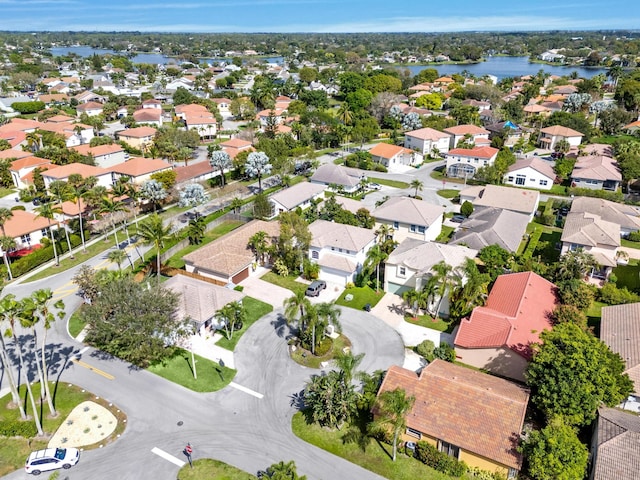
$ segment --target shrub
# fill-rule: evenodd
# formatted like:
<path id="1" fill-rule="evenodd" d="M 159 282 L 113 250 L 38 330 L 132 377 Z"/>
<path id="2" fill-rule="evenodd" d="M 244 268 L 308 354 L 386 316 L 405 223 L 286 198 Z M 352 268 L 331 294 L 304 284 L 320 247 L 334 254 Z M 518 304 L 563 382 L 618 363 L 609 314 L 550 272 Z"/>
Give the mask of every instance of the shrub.
<path id="1" fill-rule="evenodd" d="M 384 165 L 377 163 L 375 164 L 374 165 L 374 170 L 380 172 L 384 172 L 384 173 L 388 172 L 388 170 Z"/>
<path id="2" fill-rule="evenodd" d="M 470 478 L 481 480 L 506 480 L 505 476 L 498 472 L 493 472 L 480 469 L 476 467 L 469 467 L 467 473 Z"/>
<path id="3" fill-rule="evenodd" d="M 537 228 L 530 234 L 528 243 L 522 255 L 523 258 L 531 258 L 538 244 L 540 238 L 543 232 L 542 229 Z"/>
<path id="4" fill-rule="evenodd" d="M 459 477 L 465 474 L 467 470 L 467 467 L 465 463 L 447 455 L 446 453 L 438 451 L 436 447 L 424 441 L 419 441 L 416 446 L 414 457 L 429 466 L 447 475 Z"/>
<path id="5" fill-rule="evenodd" d="M 9 420 L 0 422 L 0 436 L 11 437 L 18 437 L 31 438 L 37 436 L 37 431 L 34 422 L 27 422 L 16 420 Z"/>
<path id="6" fill-rule="evenodd" d="M 568 188 L 568 194 L 576 197 L 581 196 L 601 198 L 612 201 L 620 203 L 624 201 L 624 195 L 619 191 L 594 190 L 587 188 Z"/>
<path id="7" fill-rule="evenodd" d="M 18 277 L 51 260 L 54 259 L 53 247 L 48 240 L 45 242 L 43 237 L 43 244 L 47 243 L 47 246 L 44 246 L 13 262 L 11 267 L 14 277 Z M 68 251 L 68 247 L 65 241 L 56 242 L 57 253 L 60 255 Z M 70 235 L 70 241 L 73 248 L 81 244 L 80 236 Z"/>
<path id="8" fill-rule="evenodd" d="M 635 242 L 640 242 L 640 231 L 635 231 L 630 233 L 629 232 L 628 238 L 627 236 L 628 240 Z"/>
<path id="9" fill-rule="evenodd" d="M 460 213 L 466 217 L 468 217 L 473 213 L 474 209 L 474 208 L 472 203 L 468 201 L 464 201 L 461 206 L 460 209 Z"/>
<path id="10" fill-rule="evenodd" d="M 26 209 L 26 207 L 22 205 L 18 205 L 11 207 L 11 209 L 9 210 L 14 211 L 18 210 L 25 211 Z"/>
<path id="11" fill-rule="evenodd" d="M 430 362 L 434 359 L 434 355 L 435 345 L 431 340 L 425 340 L 416 346 L 416 353 L 421 356 L 425 358 L 426 360 Z"/>
<path id="12" fill-rule="evenodd" d="M 310 261 L 309 259 L 305 258 L 303 265 L 303 275 L 305 279 L 309 280 L 313 280 L 318 278 L 320 269 L 319 265 Z"/>
<path id="13" fill-rule="evenodd" d="M 328 353 L 331 348 L 333 344 L 333 342 L 331 338 L 330 337 L 326 337 L 316 346 L 315 351 L 315 355 L 318 356 L 322 356 Z"/>
<path id="14" fill-rule="evenodd" d="M 433 356 L 451 363 L 455 361 L 456 356 L 454 348 L 449 345 L 449 344 L 445 342 L 441 342 L 439 347 L 435 348 L 433 352 Z"/>
<path id="15" fill-rule="evenodd" d="M 17 111 L 21 114 L 29 114 L 36 113 L 45 108 L 45 103 L 40 101 L 30 101 L 28 102 L 15 102 L 11 104 L 12 108 Z"/>
<path id="16" fill-rule="evenodd" d="M 630 292 L 626 287 L 618 288 L 613 282 L 607 282 L 600 290 L 598 294 L 600 301 L 609 305 L 617 305 L 638 302 L 640 298 L 637 294 Z"/>

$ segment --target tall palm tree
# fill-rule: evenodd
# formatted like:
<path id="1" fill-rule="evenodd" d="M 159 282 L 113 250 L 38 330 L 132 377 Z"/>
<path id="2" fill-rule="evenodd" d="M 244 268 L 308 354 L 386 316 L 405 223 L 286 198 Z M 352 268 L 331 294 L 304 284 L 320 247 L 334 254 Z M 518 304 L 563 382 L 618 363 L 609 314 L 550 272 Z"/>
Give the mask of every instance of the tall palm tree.
<path id="1" fill-rule="evenodd" d="M 309 298 L 305 294 L 305 290 L 299 290 L 293 293 L 295 294 L 286 300 L 283 305 L 284 309 L 284 313 L 288 323 L 290 323 L 296 320 L 296 318 L 300 321 L 301 325 L 300 330 L 303 330 L 302 325 L 304 324 L 305 314 L 311 305 Z"/>
<path id="2" fill-rule="evenodd" d="M 417 315 L 417 310 L 420 293 L 414 289 L 410 289 L 403 292 L 402 297 L 409 307 L 409 308 L 413 310 L 413 316 L 416 317 Z"/>
<path id="3" fill-rule="evenodd" d="M 126 252 L 125 251 L 120 249 L 110 251 L 107 255 L 107 259 L 111 262 L 116 263 L 119 271 L 123 270 L 122 269 L 121 264 L 126 260 L 127 256 Z"/>
<path id="4" fill-rule="evenodd" d="M 12 362 L 10 361 L 6 344 L 4 340 L 4 332 L 0 331 L 0 357 L 1 361 L 0 363 L 3 367 L 3 371 L 6 372 L 11 393 L 13 404 L 18 405 L 22 420 L 26 419 L 26 415 L 20 396 L 17 384 L 14 377 Z M 4 320 L 5 318 L 4 312 L 0 305 L 0 320 Z M 20 347 L 17 344 L 16 349 Z"/>
<path id="5" fill-rule="evenodd" d="M 346 386 L 350 384 L 356 375 L 356 370 L 365 355 L 364 352 L 354 356 L 350 350 L 346 352 L 339 351 L 334 358 L 335 365 L 337 366 L 341 373 Z"/>
<path id="6" fill-rule="evenodd" d="M 376 236 L 376 242 L 380 244 L 393 237 L 395 231 L 392 225 L 383 223 L 373 232 Z"/>
<path id="7" fill-rule="evenodd" d="M 119 248 L 119 244 L 117 234 L 115 218 L 116 213 L 125 211 L 126 208 L 123 202 L 115 199 L 115 197 L 103 197 L 98 208 L 98 212 L 101 213 L 108 214 L 111 222 L 113 235 L 114 236 L 115 246 Z"/>
<path id="8" fill-rule="evenodd" d="M 55 217 L 55 215 L 62 212 L 61 208 L 50 203 L 43 203 L 36 209 L 37 217 L 41 217 L 47 219 L 48 223 L 48 229 L 51 242 L 53 246 L 54 255 L 56 266 L 59 266 L 60 263 L 57 251 L 56 241 L 53 234 L 52 228 L 52 221 Z"/>
<path id="9" fill-rule="evenodd" d="M 258 231 L 249 239 L 248 246 L 253 250 L 257 260 L 259 264 L 263 265 L 265 255 L 268 250 L 269 245 L 267 240 L 268 236 L 266 232 L 262 231 Z"/>
<path id="10" fill-rule="evenodd" d="M 406 416 L 412 408 L 415 402 L 415 397 L 407 395 L 403 389 L 397 388 L 398 389 L 385 391 L 379 395 L 376 405 L 377 418 L 371 423 L 371 430 L 379 432 L 387 432 L 391 429 L 393 436 L 393 450 L 392 459 L 395 463 L 397 454 L 397 445 L 400 434 L 406 427 Z"/>
<path id="11" fill-rule="evenodd" d="M 84 178 L 79 174 L 70 174 L 68 180 L 69 191 L 72 200 L 76 202 L 78 210 L 79 226 L 83 252 L 86 253 L 86 244 L 84 235 L 83 218 L 82 214 L 83 212 L 83 198 L 88 190 L 98 181 L 95 177 Z"/>
<path id="12" fill-rule="evenodd" d="M 340 107 L 337 113 L 338 117 L 345 125 L 349 125 L 351 122 L 353 117 L 353 113 L 350 108 L 349 104 L 345 101 Z"/>
<path id="13" fill-rule="evenodd" d="M 465 280 L 457 286 L 452 294 L 452 300 L 450 310 L 450 314 L 455 318 L 461 318 L 469 313 L 476 306 L 483 304 L 488 292 L 488 286 L 490 282 L 490 276 L 485 273 L 480 273 L 474 259 L 467 259 L 463 265 L 457 268 L 459 277 Z"/>
<path id="14" fill-rule="evenodd" d="M 71 196 L 69 186 L 67 182 L 57 180 L 50 183 L 49 187 L 49 191 L 52 196 L 56 199 L 58 204 L 60 204 L 60 208 L 62 208 L 62 203 L 66 201 L 71 199 Z M 69 232 L 65 224 L 64 230 L 68 248 L 68 250 L 72 259 L 75 258 L 70 241 Z"/>
<path id="15" fill-rule="evenodd" d="M 418 191 L 422 191 L 424 184 L 420 179 L 414 178 L 410 183 L 410 187 L 415 189 L 414 198 L 418 196 Z"/>
<path id="16" fill-rule="evenodd" d="M 171 236 L 171 226 L 165 226 L 161 217 L 157 214 L 154 214 L 139 223 L 138 233 L 145 245 L 153 245 L 156 250 L 157 271 L 158 283 L 160 283 L 161 263 L 160 253 L 165 241 L 167 241 Z"/>
<path id="17" fill-rule="evenodd" d="M 126 194 L 131 200 L 133 204 L 134 221 L 137 228 L 138 224 L 137 214 L 140 200 L 142 196 L 140 191 L 136 185 L 132 183 L 126 183 Z"/>
<path id="18" fill-rule="evenodd" d="M 2 233 L 2 237 L 7 238 L 11 238 L 6 236 L 5 225 L 8 220 L 13 217 L 13 213 L 9 208 L 2 207 L 0 210 L 0 229 Z M 4 242 L 4 244 L 0 244 L 2 248 L 4 261 L 7 268 L 10 280 L 13 279 L 8 257 L 8 248 L 5 247 L 10 246 L 8 242 Z"/>
<path id="19" fill-rule="evenodd" d="M 455 287 L 460 281 L 460 277 L 453 267 L 444 261 L 441 261 L 433 266 L 431 270 L 433 273 L 429 281 L 434 287 L 433 292 L 433 296 L 437 296 L 438 300 L 435 315 L 436 319 L 439 318 L 441 305 L 446 295 L 451 295 Z"/>
<path id="20" fill-rule="evenodd" d="M 18 356 L 20 371 L 25 372 L 26 378 L 25 384 L 32 409 L 34 422 L 36 426 L 39 435 L 43 436 L 43 431 L 38 412 L 38 407 L 35 401 L 30 381 L 28 377 L 28 371 L 25 364 L 21 345 L 18 340 L 16 333 L 16 324 L 24 315 L 24 307 L 22 303 L 16 300 L 14 294 L 8 294 L 0 300 L 0 316 L 9 322 L 11 334 Z"/>
<path id="21" fill-rule="evenodd" d="M 368 271 L 375 269 L 376 273 L 376 293 L 380 292 L 379 291 L 379 286 L 380 280 L 379 276 L 380 264 L 384 262 L 388 258 L 388 254 L 383 250 L 380 244 L 376 244 L 371 248 L 370 248 L 367 254 L 367 257 L 365 261 L 364 268 Z"/>

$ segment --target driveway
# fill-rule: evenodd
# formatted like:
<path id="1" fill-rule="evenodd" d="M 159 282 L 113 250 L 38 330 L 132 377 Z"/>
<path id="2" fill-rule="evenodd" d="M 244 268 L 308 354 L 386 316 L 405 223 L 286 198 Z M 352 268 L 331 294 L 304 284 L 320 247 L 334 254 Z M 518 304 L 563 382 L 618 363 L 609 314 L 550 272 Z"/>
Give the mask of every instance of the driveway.
<path id="1" fill-rule="evenodd" d="M 274 308 L 278 308 L 282 307 L 285 301 L 293 295 L 293 292 L 287 289 L 262 280 L 259 278 L 258 273 L 250 276 L 246 279 L 240 282 L 240 285 L 244 287 L 242 294 L 243 293 L 266 303 L 271 304 Z"/>

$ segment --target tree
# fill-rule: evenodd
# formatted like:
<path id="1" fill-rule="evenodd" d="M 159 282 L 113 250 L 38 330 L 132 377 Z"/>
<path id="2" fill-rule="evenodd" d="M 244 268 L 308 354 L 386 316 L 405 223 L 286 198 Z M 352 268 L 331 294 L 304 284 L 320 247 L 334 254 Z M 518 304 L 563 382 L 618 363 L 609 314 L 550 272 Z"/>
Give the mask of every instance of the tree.
<path id="1" fill-rule="evenodd" d="M 179 105 L 188 104 L 193 103 L 194 97 L 186 88 L 182 87 L 178 87 L 175 92 L 173 96 L 173 105 Z"/>
<path id="2" fill-rule="evenodd" d="M 244 120 L 255 117 L 256 108 L 249 98 L 245 97 L 240 97 L 231 101 L 230 107 L 230 111 L 234 117 L 238 120 Z"/>
<path id="3" fill-rule="evenodd" d="M 10 332 L 0 330 L 0 364 L 3 368 L 3 372 L 6 372 L 13 403 L 18 406 L 21 417 L 24 421 L 27 418 L 25 410 L 19 394 L 18 387 L 14 376 L 12 363 L 9 357 L 9 353 L 4 338 L 6 336 L 10 336 Z M 7 317 L 6 313 L 2 307 L 4 299 L 0 300 L 0 321 L 5 320 Z M 16 349 L 20 348 L 20 344 L 15 344 Z"/>
<path id="4" fill-rule="evenodd" d="M 346 383 L 344 377 L 340 372 L 333 370 L 326 374 L 313 376 L 307 383 L 304 390 L 304 401 L 311 414 L 311 418 L 322 426 L 339 429 L 343 424 L 349 420 L 355 411 L 357 396 L 353 385 Z"/>
<path id="5" fill-rule="evenodd" d="M 474 212 L 474 208 L 472 203 L 468 201 L 464 201 L 461 206 L 460 209 L 460 213 L 466 217 L 469 217 Z"/>
<path id="6" fill-rule="evenodd" d="M 191 183 L 182 188 L 179 194 L 179 205 L 182 207 L 196 207 L 205 203 L 209 200 L 209 196 L 202 185 L 198 183 Z"/>
<path id="7" fill-rule="evenodd" d="M 242 304 L 236 300 L 227 304 L 220 310 L 216 313 L 216 317 L 223 325 L 227 335 L 227 340 L 231 339 L 236 329 L 241 329 L 247 316 L 246 310 Z"/>
<path id="8" fill-rule="evenodd" d="M 101 200 L 98 210 L 99 213 L 108 214 L 112 225 L 112 230 L 114 238 L 116 248 L 119 248 L 115 218 L 116 213 L 125 211 L 126 207 L 122 201 L 115 200 L 115 196 L 110 198 L 105 196 Z"/>
<path id="9" fill-rule="evenodd" d="M 398 440 L 402 432 L 406 427 L 406 416 L 412 408 L 415 402 L 415 397 L 411 396 L 407 397 L 406 393 L 403 389 L 397 388 L 398 389 L 383 391 L 378 397 L 375 408 L 376 417 L 371 426 L 372 432 L 387 433 L 390 429 L 393 437 L 392 443 L 393 447 L 392 460 L 396 462 L 397 448 Z"/>
<path id="10" fill-rule="evenodd" d="M 59 266 L 59 259 L 57 251 L 56 241 L 53 234 L 51 221 L 52 221 L 57 213 L 61 213 L 62 209 L 58 206 L 54 206 L 50 203 L 44 203 L 36 208 L 37 217 L 41 217 L 47 219 L 48 225 L 48 229 L 51 242 L 53 246 L 54 255 L 56 266 Z"/>
<path id="11" fill-rule="evenodd" d="M 245 172 L 251 177 L 257 177 L 259 184 L 259 190 L 262 191 L 262 185 L 261 183 L 262 177 L 271 173 L 272 166 L 269 162 L 269 158 L 264 152 L 251 152 L 248 156 L 245 165 Z"/>
<path id="12" fill-rule="evenodd" d="M 178 295 L 159 285 L 153 289 L 147 285 L 135 282 L 131 276 L 125 276 L 121 278 L 115 278 L 101 286 L 100 293 L 93 303 L 82 308 L 81 317 L 89 327 L 85 341 L 95 347 L 141 367 L 156 363 L 173 354 L 173 346 L 177 338 L 184 333 L 185 324 L 175 320 L 174 312 L 178 305 Z"/>
<path id="13" fill-rule="evenodd" d="M 511 263 L 512 255 L 510 252 L 496 245 L 490 245 L 480 250 L 478 257 L 484 264 L 484 270 L 491 276 L 491 281 L 495 281 L 495 279 L 505 271 Z"/>
<path id="14" fill-rule="evenodd" d="M 540 335 L 542 343 L 535 352 L 526 372 L 527 382 L 531 390 L 533 403 L 548 418 L 561 417 L 568 425 L 585 426 L 595 419 L 597 408 L 603 403 L 608 406 L 618 405 L 633 389 L 633 384 L 627 374 L 623 373 L 626 367 L 622 358 L 592 334 L 571 323 L 564 323 L 555 326 L 551 331 L 543 331 Z"/>
<path id="15" fill-rule="evenodd" d="M 590 253 L 586 252 L 581 248 L 574 250 L 570 250 L 560 257 L 557 267 L 556 276 L 556 281 L 559 281 L 584 278 L 596 265 L 595 257 Z"/>
<path id="16" fill-rule="evenodd" d="M 187 234 L 190 245 L 197 245 L 201 243 L 205 235 L 206 227 L 206 223 L 204 217 L 197 216 L 199 217 L 190 220 L 187 229 Z"/>
<path id="17" fill-rule="evenodd" d="M 572 323 L 583 329 L 587 329 L 587 319 L 586 314 L 576 307 L 572 305 L 565 305 L 563 304 L 556 307 L 553 313 L 553 324 Z"/>
<path id="18" fill-rule="evenodd" d="M 532 480 L 546 480 L 552 478 L 558 480 L 571 480 L 583 478 L 586 470 L 589 453 L 587 449 L 577 436 L 575 429 L 559 420 L 555 420 L 541 430 L 533 430 L 519 450 L 526 456 L 528 468 L 527 473 Z"/>
<path id="19" fill-rule="evenodd" d="M 451 296 L 450 309 L 450 316 L 456 319 L 462 318 L 470 313 L 475 306 L 482 305 L 487 297 L 488 289 L 491 279 L 489 274 L 480 272 L 477 265 L 473 259 L 466 259 L 464 264 L 456 269 L 458 273 L 458 277 L 464 281 L 458 283 Z"/>
<path id="20" fill-rule="evenodd" d="M 382 249 L 380 244 L 376 244 L 367 252 L 367 256 L 364 265 L 364 270 L 368 272 L 375 269 L 376 273 L 376 293 L 379 293 L 380 275 L 379 277 L 380 264 L 384 262 L 388 258 L 388 254 Z"/>
<path id="21" fill-rule="evenodd" d="M 455 288 L 460 282 L 460 277 L 455 269 L 444 261 L 442 261 L 432 266 L 431 271 L 432 273 L 425 288 L 429 293 L 430 299 L 438 298 L 435 314 L 436 318 L 438 318 L 440 314 L 440 309 L 443 301 L 446 295 L 451 297 Z"/>
<path id="22" fill-rule="evenodd" d="M 586 311 L 591 305 L 595 298 L 594 290 L 594 286 L 589 285 L 581 279 L 574 279 L 576 278 L 557 282 L 558 291 L 558 295 L 563 304 L 573 306 L 582 311 Z"/>
<path id="23" fill-rule="evenodd" d="M 144 198 L 152 202 L 154 208 L 154 212 L 156 211 L 156 207 L 160 202 L 166 198 L 168 194 L 166 190 L 159 181 L 155 180 L 149 180 L 142 183 L 140 190 L 140 195 Z"/>
<path id="24" fill-rule="evenodd" d="M 260 192 L 255 196 L 253 204 L 253 213 L 255 218 L 261 219 L 270 217 L 272 214 L 273 208 L 268 198 L 264 193 Z"/>
<path id="25" fill-rule="evenodd" d="M 127 256 L 127 253 L 123 250 L 117 249 L 110 251 L 107 255 L 107 259 L 111 262 L 116 263 L 118 270 L 119 270 L 123 269 L 121 267 L 122 263 L 126 260 Z"/>
<path id="26" fill-rule="evenodd" d="M 267 468 L 267 469 L 262 476 L 274 480 L 306 480 L 306 476 L 302 476 L 298 475 L 296 466 L 294 461 L 285 462 L 281 461 L 278 463 L 273 464 Z"/>
<path id="27" fill-rule="evenodd" d="M 356 369 L 357 369 L 366 354 L 362 353 L 355 355 L 349 350 L 346 352 L 338 351 L 334 359 L 335 366 L 338 368 L 342 375 L 345 384 L 350 385 L 353 379 L 357 377 Z"/>
<path id="28" fill-rule="evenodd" d="M 71 199 L 76 202 L 78 210 L 78 214 L 80 229 L 81 240 L 84 254 L 86 252 L 86 245 L 85 241 L 82 215 L 84 208 L 82 200 L 88 190 L 98 181 L 95 177 L 84 178 L 79 174 L 70 174 L 68 180 L 68 186 Z"/>
<path id="29" fill-rule="evenodd" d="M 291 324 L 297 320 L 299 324 L 299 330 L 304 330 L 304 320 L 306 317 L 306 311 L 311 307 L 311 303 L 308 297 L 306 296 L 304 291 L 300 289 L 295 292 L 293 296 L 288 298 L 283 304 L 285 317 L 288 323 Z"/>
<path id="30" fill-rule="evenodd" d="M 284 263 L 290 271 L 294 271 L 300 268 L 307 254 L 311 240 L 311 234 L 309 230 L 308 225 L 301 216 L 294 212 L 284 212 L 279 215 L 280 221 L 280 234 L 278 238 L 277 249 L 278 256 Z"/>
<path id="31" fill-rule="evenodd" d="M 224 187 L 225 181 L 224 170 L 229 168 L 231 165 L 231 158 L 228 153 L 222 150 L 209 152 L 208 154 L 209 162 L 212 167 L 218 170 L 220 175 L 221 181 L 221 187 Z"/>
<path id="32" fill-rule="evenodd" d="M 262 231 L 257 231 L 254 235 L 250 237 L 248 244 L 254 253 L 259 264 L 264 264 L 265 256 L 269 249 L 268 237 L 266 232 Z"/>
<path id="33" fill-rule="evenodd" d="M 235 213 L 237 214 L 244 204 L 242 200 L 238 197 L 234 197 L 231 201 L 230 206 L 231 210 Z"/>
<path id="34" fill-rule="evenodd" d="M 151 181 L 152 180 L 158 181 L 167 192 L 173 190 L 171 189 L 175 186 L 177 175 L 174 169 L 170 170 L 165 170 L 158 172 L 153 173 L 150 177 Z"/>
<path id="35" fill-rule="evenodd" d="M 161 271 L 161 250 L 164 244 L 171 236 L 171 227 L 164 225 L 163 220 L 159 215 L 154 214 L 139 223 L 138 232 L 145 245 L 154 245 L 156 252 L 156 260 L 157 264 L 156 268 L 158 283 L 160 285 Z"/>
<path id="36" fill-rule="evenodd" d="M 414 189 L 415 190 L 414 194 L 414 198 L 417 198 L 418 194 L 418 191 L 422 191 L 424 184 L 421 180 L 415 178 L 410 182 L 410 187 Z"/>
<path id="37" fill-rule="evenodd" d="M 69 186 L 67 182 L 57 180 L 50 183 L 49 187 L 49 191 L 52 197 L 55 198 L 60 205 L 64 202 L 71 199 L 71 194 Z M 76 258 L 72 250 L 68 229 L 65 224 L 63 228 L 65 235 L 70 256 L 72 259 Z"/>
<path id="38" fill-rule="evenodd" d="M 0 210 L 0 229 L 3 238 L 12 238 L 6 236 L 5 225 L 8 220 L 13 217 L 13 213 L 9 208 L 2 207 Z M 4 260 L 8 273 L 10 281 L 13 279 L 10 265 L 8 257 L 8 248 L 5 248 L 11 244 L 5 241 L 1 246 Z"/>

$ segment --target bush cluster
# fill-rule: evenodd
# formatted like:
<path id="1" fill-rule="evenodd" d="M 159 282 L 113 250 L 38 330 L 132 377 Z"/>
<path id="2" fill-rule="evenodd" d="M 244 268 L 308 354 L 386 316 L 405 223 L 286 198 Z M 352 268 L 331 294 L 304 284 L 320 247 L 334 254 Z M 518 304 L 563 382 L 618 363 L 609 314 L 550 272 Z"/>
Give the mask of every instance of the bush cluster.
<path id="1" fill-rule="evenodd" d="M 445 453 L 440 451 L 434 446 L 426 442 L 422 441 L 417 443 L 414 455 L 414 457 L 429 466 L 449 476 L 460 477 L 467 472 L 467 465 L 463 462 L 449 456 Z"/>
<path id="2" fill-rule="evenodd" d="M 344 165 L 351 168 L 358 168 L 364 170 L 370 170 L 382 172 L 387 172 L 387 168 L 383 165 L 379 163 L 373 162 L 371 155 L 367 152 L 358 152 L 355 154 L 350 155 L 345 158 Z"/>
<path id="3" fill-rule="evenodd" d="M 43 241 L 43 245 L 48 242 L 48 246 L 44 246 L 13 262 L 11 265 L 12 272 L 14 277 L 18 277 L 51 260 L 54 258 L 53 246 L 49 242 Z M 60 255 L 68 251 L 66 240 L 56 242 L 57 254 Z M 76 235 L 70 235 L 70 241 L 73 248 L 81 244 L 81 238 Z"/>
<path id="4" fill-rule="evenodd" d="M 630 233 L 629 234 L 627 238 L 627 239 L 634 242 L 640 242 L 640 231 L 635 231 Z"/>
<path id="5" fill-rule="evenodd" d="M 523 258 L 531 258 L 537 246 L 541 236 L 543 232 L 542 229 L 535 229 L 530 235 L 527 245 L 522 255 Z"/>
<path id="6" fill-rule="evenodd" d="M 37 432 L 36 425 L 32 422 L 28 422 L 17 420 L 9 420 L 5 421 L 0 421 L 0 436 L 11 437 L 18 437 L 31 438 L 36 436 Z"/>
<path id="7" fill-rule="evenodd" d="M 623 194 L 619 191 L 594 190 L 587 188 L 574 188 L 568 188 L 568 194 L 576 197 L 581 196 L 601 198 L 604 199 L 620 203 L 623 202 L 624 198 Z"/>
<path id="8" fill-rule="evenodd" d="M 637 294 L 630 292 L 626 287 L 618 288 L 613 282 L 608 282 L 602 287 L 598 293 L 599 299 L 600 301 L 609 305 L 617 305 L 638 302 L 640 298 Z"/>

